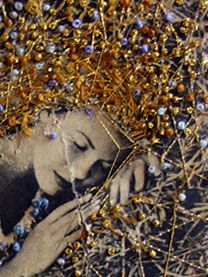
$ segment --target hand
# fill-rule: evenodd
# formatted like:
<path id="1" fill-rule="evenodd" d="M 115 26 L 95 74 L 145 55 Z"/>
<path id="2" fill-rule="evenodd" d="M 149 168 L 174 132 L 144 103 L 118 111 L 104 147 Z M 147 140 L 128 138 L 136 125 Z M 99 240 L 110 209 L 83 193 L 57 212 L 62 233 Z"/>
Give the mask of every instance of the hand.
<path id="1" fill-rule="evenodd" d="M 123 203 L 127 201 L 129 197 L 131 192 L 137 192 L 141 191 L 144 186 L 145 178 L 145 165 L 146 163 L 155 167 L 154 177 L 155 176 L 159 176 L 161 172 L 159 164 L 159 161 L 156 156 L 152 155 L 148 156 L 143 156 L 139 159 L 134 161 L 129 164 L 124 166 L 117 174 L 112 180 L 110 184 L 110 203 L 113 207 L 116 203 Z"/>
<path id="2" fill-rule="evenodd" d="M 13 277 L 19 277 L 23 276 L 26 277 L 33 276 L 43 271 L 54 262 L 54 261 L 66 247 L 69 242 L 72 242 L 80 238 L 82 230 L 81 229 L 81 222 L 85 219 L 95 210 L 99 208 L 98 202 L 96 200 L 93 204 L 87 205 L 86 204 L 90 199 L 89 194 L 81 199 L 76 199 L 61 206 L 51 213 L 49 216 L 36 226 L 26 239 L 21 250 L 13 260 L 9 264 L 2 268 L 2 274 L 0 270 L 0 276 Z"/>

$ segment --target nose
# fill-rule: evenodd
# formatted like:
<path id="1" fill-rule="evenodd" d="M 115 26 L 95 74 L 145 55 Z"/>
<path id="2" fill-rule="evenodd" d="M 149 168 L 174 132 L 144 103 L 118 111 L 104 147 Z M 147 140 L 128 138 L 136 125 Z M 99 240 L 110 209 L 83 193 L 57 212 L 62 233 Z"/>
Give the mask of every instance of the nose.
<path id="1" fill-rule="evenodd" d="M 71 182 L 72 182 L 76 179 L 84 179 L 87 175 L 90 169 L 97 160 L 97 159 L 96 155 L 92 152 L 93 153 L 86 153 L 80 156 L 75 158 L 70 166 L 71 176 Z"/>

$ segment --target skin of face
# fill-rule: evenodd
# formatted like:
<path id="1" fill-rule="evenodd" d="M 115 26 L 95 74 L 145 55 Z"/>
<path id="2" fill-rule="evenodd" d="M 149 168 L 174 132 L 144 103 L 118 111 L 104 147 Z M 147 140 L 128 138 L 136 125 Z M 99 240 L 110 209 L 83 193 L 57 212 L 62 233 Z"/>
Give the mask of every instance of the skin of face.
<path id="1" fill-rule="evenodd" d="M 60 178 L 62 178 L 68 182 L 73 183 L 73 181 L 77 179 L 81 180 L 85 179 L 90 170 L 97 161 L 101 163 L 103 168 L 109 168 L 116 154 L 116 148 L 111 138 L 103 126 L 100 122 L 98 117 L 94 114 L 90 116 L 85 113 L 85 111 L 72 111 L 58 117 L 55 116 L 53 120 L 48 123 L 48 119 L 46 118 L 45 123 L 42 124 L 42 128 L 39 128 L 37 143 L 34 144 L 34 167 L 36 178 L 41 189 L 48 194 L 53 195 L 61 189 L 60 182 Z M 43 135 L 45 127 L 50 129 L 50 125 L 57 135 L 56 139 L 50 140 L 47 135 Z M 96 172 L 91 172 L 91 175 L 96 175 Z"/>

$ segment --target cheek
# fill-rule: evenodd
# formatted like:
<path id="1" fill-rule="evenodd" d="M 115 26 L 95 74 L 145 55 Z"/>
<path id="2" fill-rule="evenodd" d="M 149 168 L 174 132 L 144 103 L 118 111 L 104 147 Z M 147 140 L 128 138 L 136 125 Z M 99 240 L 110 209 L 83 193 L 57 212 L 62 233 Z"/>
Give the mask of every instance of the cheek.
<path id="1" fill-rule="evenodd" d="M 67 163 L 64 150 L 64 144 L 58 139 L 54 141 L 43 140 L 41 144 L 40 142 L 34 149 L 34 168 L 36 177 L 40 187 L 47 193 L 52 194 L 60 189 L 55 179 L 54 170 L 60 175 L 64 178 L 68 180 L 69 178 L 69 172 Z"/>

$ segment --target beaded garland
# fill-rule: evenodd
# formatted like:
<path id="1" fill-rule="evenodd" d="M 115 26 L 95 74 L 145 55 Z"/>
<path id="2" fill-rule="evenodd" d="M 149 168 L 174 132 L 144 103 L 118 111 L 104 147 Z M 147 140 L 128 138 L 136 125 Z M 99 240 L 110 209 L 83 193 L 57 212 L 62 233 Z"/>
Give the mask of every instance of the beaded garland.
<path id="1" fill-rule="evenodd" d="M 91 276 L 105 275 L 111 267 L 111 261 L 106 256 L 114 259 L 117 264 L 121 263 L 118 274 L 125 277 L 132 269 L 132 265 L 137 261 L 136 271 L 142 276 L 151 276 L 146 273 L 145 263 L 151 262 L 153 267 L 158 268 L 162 276 L 168 276 L 172 269 L 173 274 L 208 274 L 204 243 L 207 242 L 207 218 L 203 210 L 189 211 L 188 204 L 189 195 L 196 187 L 195 182 L 202 183 L 200 190 L 204 192 L 206 182 L 208 133 L 199 128 L 198 116 L 207 116 L 208 106 L 207 84 L 204 80 L 207 75 L 207 58 L 203 34 L 204 35 L 208 9 L 208 1 L 204 0 L 189 1 L 185 0 L 166 1 L 148 0 L 135 1 L 131 0 L 87 1 L 83 0 L 43 1 L 32 0 L 24 1 L 0 1 L 0 43 L 1 53 L 0 72 L 1 76 L 0 89 L 0 133 L 2 137 L 15 131 L 19 131 L 31 137 L 33 131 L 32 127 L 42 110 L 56 110 L 62 107 L 85 108 L 88 115 L 92 113 L 90 106 L 97 105 L 108 114 L 112 122 L 116 123 L 132 144 L 133 151 L 130 161 L 140 152 L 154 153 L 161 161 L 161 168 L 168 184 L 161 190 L 167 196 L 162 199 L 154 192 L 161 179 L 154 178 L 155 167 L 150 164 L 146 170 L 149 177 L 148 192 L 132 197 L 126 205 L 116 205 L 111 208 L 104 206 L 88 220 L 92 227 L 85 240 L 75 242 L 70 245 L 52 267 L 50 274 L 57 272 L 57 267 L 68 273 L 73 271 L 75 276 L 84 276 L 83 264 L 86 253 L 93 262 L 90 271 Z M 174 242 L 174 235 L 181 229 L 195 225 L 203 226 L 204 242 L 202 242 L 203 254 L 195 254 L 180 250 L 181 242 Z M 3 253 L 3 260 L 19 251 L 26 233 L 24 226 L 17 225 L 14 230 L 16 237 L 11 250 L 5 243 L 0 244 L 0 249 Z M 192 142 L 199 158 L 204 161 L 202 170 L 195 172 L 186 155 L 189 151 L 188 147 Z M 42 216 L 42 207 L 46 210 L 50 204 L 46 198 L 33 200 L 32 216 L 37 219 Z M 109 262 L 109 269 L 97 266 L 96 253 L 101 256 L 100 263 L 103 257 Z M 163 211 L 173 212 L 172 221 L 168 223 L 159 218 Z M 131 231 L 138 227 L 142 234 L 138 239 Z M 48 134 L 49 141 L 55 140 L 57 135 L 54 131 Z M 144 144 L 140 143 L 141 138 L 148 138 L 150 143 Z M 175 150 L 178 154 L 177 159 L 173 160 L 171 155 Z M 171 169 L 177 174 L 173 181 L 170 175 Z M 174 253 L 174 246 L 180 249 Z M 126 255 L 131 259 L 126 263 Z M 106 248 L 100 245 L 101 239 Z M 187 144 L 183 145 L 182 138 Z"/>

